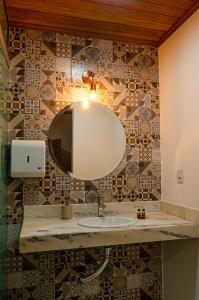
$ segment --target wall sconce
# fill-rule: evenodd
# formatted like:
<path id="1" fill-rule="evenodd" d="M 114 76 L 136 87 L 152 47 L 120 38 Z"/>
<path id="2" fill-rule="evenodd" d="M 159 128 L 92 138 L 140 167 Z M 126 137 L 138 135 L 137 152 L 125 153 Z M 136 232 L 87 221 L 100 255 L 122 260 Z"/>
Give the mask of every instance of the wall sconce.
<path id="1" fill-rule="evenodd" d="M 97 93 L 95 79 L 94 80 L 95 74 L 93 72 L 88 70 L 89 71 L 85 71 L 82 75 L 82 79 L 83 83 L 90 85 L 90 87 L 89 100 L 94 101 L 96 101 L 97 97 Z"/>

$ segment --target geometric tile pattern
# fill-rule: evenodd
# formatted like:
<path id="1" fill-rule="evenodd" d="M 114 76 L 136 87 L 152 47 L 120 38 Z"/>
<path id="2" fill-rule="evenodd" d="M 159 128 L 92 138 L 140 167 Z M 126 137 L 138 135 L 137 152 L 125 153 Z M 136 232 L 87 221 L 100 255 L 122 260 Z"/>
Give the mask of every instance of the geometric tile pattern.
<path id="1" fill-rule="evenodd" d="M 33 185 L 26 185 L 26 180 L 21 184 L 25 184 L 24 204 L 32 205 L 42 203 L 55 203 L 48 195 L 56 191 L 68 191 L 73 203 L 86 202 L 94 202 L 99 194 L 106 202 L 107 194 L 103 192 L 108 190 L 112 201 L 158 200 L 160 196 L 160 156 L 154 154 L 159 150 L 159 102 L 158 79 L 158 63 L 157 48 L 148 46 L 141 46 L 114 41 L 107 41 L 89 38 L 69 36 L 65 34 L 46 32 L 17 28 L 10 28 L 9 49 L 11 65 L 9 93 L 7 97 L 7 105 L 9 116 L 10 138 L 38 139 L 47 140 L 48 129 L 55 114 L 66 105 L 76 100 L 81 94 L 80 84 L 83 71 L 89 69 L 95 72 L 98 86 L 98 101 L 109 106 L 121 120 L 126 131 L 127 155 L 115 171 L 104 178 L 100 179 L 99 184 L 94 188 L 82 181 L 73 179 L 68 175 L 63 173 L 52 161 L 49 153 L 48 158 L 48 163 L 53 165 L 51 171 L 39 183 L 35 181 Z M 136 175 L 138 182 L 136 188 L 128 184 Z M 145 184 L 142 179 L 150 175 L 150 184 Z M 36 198 L 41 191 L 43 196 Z M 29 194 L 27 187 L 32 188 Z M 135 161 L 134 155 L 138 155 Z"/>
<path id="2" fill-rule="evenodd" d="M 32 139 L 47 140 L 49 127 L 55 114 L 66 105 L 76 100 L 80 95 L 81 74 L 88 69 L 95 72 L 98 86 L 98 101 L 112 109 L 122 122 L 126 132 L 127 144 L 126 154 L 121 163 L 113 173 L 103 178 L 93 181 L 83 181 L 72 178 L 59 169 L 52 160 L 47 145 L 46 164 L 46 175 L 44 179 L 8 179 L 8 202 L 6 214 L 8 227 L 7 236 L 6 268 L 7 274 L 7 290 L 6 295 L 0 295 L 1 299 L 61 300 L 68 299 L 95 300 L 158 300 L 162 300 L 161 243 L 153 243 L 112 246 L 109 263 L 101 275 L 91 282 L 84 284 L 80 284 L 78 275 L 87 276 L 95 271 L 104 259 L 104 247 L 20 255 L 18 249 L 18 238 L 23 217 L 23 205 L 53 204 L 64 203 L 69 200 L 73 203 L 96 203 L 100 197 L 108 202 L 115 201 L 121 202 L 138 200 L 143 201 L 160 199 L 160 154 L 158 68 L 157 49 L 153 47 L 81 37 L 75 37 L 64 34 L 38 31 L 20 28 L 10 28 L 9 38 L 10 72 L 10 82 L 6 99 L 6 103 L 0 100 L 0 108 L 7 111 L 9 126 L 9 142 L 13 139 Z"/>
<path id="3" fill-rule="evenodd" d="M 8 253 L 6 260 L 6 269 L 8 273 L 7 280 L 7 289 L 5 297 L 10 300 L 19 299 L 45 300 L 82 299 L 86 300 L 97 299 L 101 300 L 110 299 L 123 300 L 127 299 L 132 300 L 162 300 L 161 243 L 156 243 L 121 245 L 111 247 L 109 263 L 102 273 L 95 280 L 85 283 L 80 283 L 78 276 L 85 277 L 94 272 L 104 260 L 104 247 L 39 253 L 25 255 Z"/>

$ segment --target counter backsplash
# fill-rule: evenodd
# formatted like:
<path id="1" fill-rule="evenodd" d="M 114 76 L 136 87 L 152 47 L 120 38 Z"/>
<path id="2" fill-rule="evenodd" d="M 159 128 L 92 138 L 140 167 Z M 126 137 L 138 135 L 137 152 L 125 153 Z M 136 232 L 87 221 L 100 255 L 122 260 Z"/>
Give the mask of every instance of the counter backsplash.
<path id="1" fill-rule="evenodd" d="M 95 72 L 99 87 L 98 94 L 98 102 L 108 106 L 115 112 L 122 122 L 126 132 L 127 141 L 126 154 L 122 162 L 113 173 L 99 180 L 91 181 L 81 181 L 73 178 L 61 171 L 52 160 L 47 146 L 46 169 L 46 175 L 44 179 L 16 179 L 10 180 L 9 189 L 9 206 L 17 208 L 27 205 L 57 204 L 65 202 L 65 198 L 70 198 L 72 203 L 91 203 L 96 202 L 99 196 L 103 198 L 105 202 L 145 200 L 160 200 L 160 168 L 159 127 L 159 100 L 158 77 L 158 53 L 155 47 L 138 45 L 80 37 L 75 37 L 57 33 L 43 32 L 19 28 L 10 28 L 9 43 L 9 48 L 11 63 L 9 93 L 6 100 L 5 109 L 8 108 L 9 114 L 9 139 L 36 139 L 47 140 L 48 129 L 55 114 L 63 107 L 81 97 L 81 77 L 84 70 L 91 70 Z M 96 55 L 91 56 L 92 50 Z"/>

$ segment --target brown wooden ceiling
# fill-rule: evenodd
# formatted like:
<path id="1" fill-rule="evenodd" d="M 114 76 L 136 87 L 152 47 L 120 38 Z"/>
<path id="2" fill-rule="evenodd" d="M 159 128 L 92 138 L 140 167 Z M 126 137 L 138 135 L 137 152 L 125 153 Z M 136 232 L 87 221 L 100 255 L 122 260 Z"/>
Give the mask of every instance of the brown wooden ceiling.
<path id="1" fill-rule="evenodd" d="M 108 0 L 5 0 L 9 24 L 12 26 L 20 26 L 32 28 L 38 28 L 44 30 L 49 30 L 68 33 L 102 38 L 107 39 L 115 39 L 119 40 L 137 42 L 154 45 L 159 45 L 173 32 L 190 16 L 199 8 L 199 0 Z"/>

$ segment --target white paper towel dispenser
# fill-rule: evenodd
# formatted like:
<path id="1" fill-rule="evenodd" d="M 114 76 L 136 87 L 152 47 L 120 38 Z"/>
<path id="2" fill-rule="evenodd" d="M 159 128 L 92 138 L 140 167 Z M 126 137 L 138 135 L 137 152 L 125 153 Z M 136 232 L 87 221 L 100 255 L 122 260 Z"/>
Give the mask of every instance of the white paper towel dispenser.
<path id="1" fill-rule="evenodd" d="M 11 177 L 44 177 L 45 173 L 45 141 L 31 140 L 13 140 L 11 146 Z"/>

